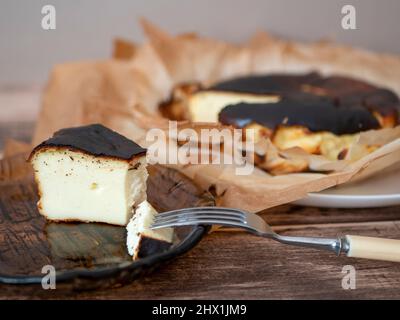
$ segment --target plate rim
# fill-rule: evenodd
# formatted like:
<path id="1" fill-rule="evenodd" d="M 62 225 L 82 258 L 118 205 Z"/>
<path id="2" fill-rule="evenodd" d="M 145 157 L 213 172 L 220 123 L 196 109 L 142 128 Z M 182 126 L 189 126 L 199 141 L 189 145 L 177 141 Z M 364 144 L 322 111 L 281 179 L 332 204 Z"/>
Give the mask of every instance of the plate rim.
<path id="1" fill-rule="evenodd" d="M 352 199 L 350 198 L 356 199 L 354 198 L 371 199 L 379 200 L 386 199 L 390 199 L 390 200 L 399 198 L 400 200 L 400 193 L 394 194 L 395 193 L 387 194 L 383 194 L 379 195 L 377 194 L 373 195 L 369 195 L 365 194 L 359 195 L 338 194 L 321 193 L 312 192 L 307 194 L 307 197 L 324 198 L 322 197 L 331 198 L 343 198 Z"/>

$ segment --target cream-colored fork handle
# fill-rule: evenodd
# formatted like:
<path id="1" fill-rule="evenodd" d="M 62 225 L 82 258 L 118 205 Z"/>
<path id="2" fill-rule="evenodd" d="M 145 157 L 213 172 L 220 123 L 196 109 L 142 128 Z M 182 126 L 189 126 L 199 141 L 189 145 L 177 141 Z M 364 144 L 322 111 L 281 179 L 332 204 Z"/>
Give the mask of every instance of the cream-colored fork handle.
<path id="1" fill-rule="evenodd" d="M 400 240 L 388 239 L 372 237 L 358 236 L 351 235 L 347 235 L 346 237 L 348 248 L 347 256 L 350 257 L 362 258 L 387 261 L 400 262 Z"/>

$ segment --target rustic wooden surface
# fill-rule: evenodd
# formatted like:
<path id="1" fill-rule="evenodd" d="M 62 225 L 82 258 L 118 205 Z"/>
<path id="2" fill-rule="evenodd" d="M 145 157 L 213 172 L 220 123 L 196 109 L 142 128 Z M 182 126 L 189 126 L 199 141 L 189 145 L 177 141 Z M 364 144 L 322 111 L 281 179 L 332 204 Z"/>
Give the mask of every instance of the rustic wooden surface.
<path id="1" fill-rule="evenodd" d="M 184 256 L 161 268 L 156 272 L 129 285 L 120 288 L 85 292 L 67 292 L 59 290 L 46 291 L 34 286 L 18 286 L 0 285 L 0 299 L 39 299 L 43 298 L 60 299 L 239 299 L 291 299 L 295 298 L 316 299 L 400 299 L 400 264 L 386 262 L 336 257 L 330 253 L 317 251 L 311 249 L 285 246 L 278 243 L 239 232 L 217 232 L 209 235 L 196 247 Z M 395 238 L 400 239 L 400 207 L 373 209 L 324 209 L 308 208 L 286 205 L 266 211 L 262 215 L 276 230 L 286 235 L 332 236 L 350 234 Z M 18 138 L 27 141 L 33 130 L 33 122 L 26 121 L 22 115 L 18 120 L 0 122 L 0 149 L 7 137 Z M 342 267 L 351 264 L 356 270 L 356 290 L 346 290 L 342 289 Z"/>

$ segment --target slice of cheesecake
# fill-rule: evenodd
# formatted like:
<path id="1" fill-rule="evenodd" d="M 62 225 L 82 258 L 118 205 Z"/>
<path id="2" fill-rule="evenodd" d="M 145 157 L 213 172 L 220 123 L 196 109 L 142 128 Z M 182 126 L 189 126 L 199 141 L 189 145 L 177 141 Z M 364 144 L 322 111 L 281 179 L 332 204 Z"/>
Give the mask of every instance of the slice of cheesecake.
<path id="1" fill-rule="evenodd" d="M 40 213 L 50 220 L 65 221 L 100 222 L 118 225 L 126 225 L 132 215 L 133 207 L 146 199 L 146 182 L 148 174 L 146 168 L 146 150 L 127 138 L 99 124 L 63 129 L 55 133 L 52 137 L 34 148 L 30 155 L 29 160 L 33 166 L 39 194 L 38 208 Z"/>
<path id="2" fill-rule="evenodd" d="M 174 233 L 172 228 L 167 228 L 152 230 L 150 227 L 154 220 L 154 218 L 157 214 L 157 212 L 148 201 L 144 201 L 136 207 L 134 215 L 127 226 L 127 246 L 129 254 L 132 255 L 134 260 L 167 250 L 171 245 L 173 241 L 173 237 Z"/>

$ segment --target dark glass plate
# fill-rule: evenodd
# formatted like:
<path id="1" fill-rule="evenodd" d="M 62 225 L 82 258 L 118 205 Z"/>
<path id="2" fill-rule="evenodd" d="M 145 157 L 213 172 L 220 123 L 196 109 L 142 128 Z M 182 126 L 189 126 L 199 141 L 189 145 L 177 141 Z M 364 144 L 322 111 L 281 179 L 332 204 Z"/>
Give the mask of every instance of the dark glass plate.
<path id="1" fill-rule="evenodd" d="M 36 188 L 29 170 L 21 159 L 11 158 L 0 161 L 0 283 L 15 284 L 40 284 L 44 275 L 42 271 L 43 266 L 50 265 L 55 266 L 57 288 L 64 287 L 76 289 L 91 289 L 122 285 L 130 282 L 136 278 L 149 273 L 162 264 L 181 255 L 196 245 L 207 232 L 207 228 L 203 226 L 195 226 L 175 229 L 176 241 L 168 251 L 160 252 L 133 262 L 126 249 L 126 228 L 97 223 L 50 223 L 39 214 L 36 207 Z M 148 201 L 160 212 L 187 207 L 215 205 L 214 199 L 209 192 L 204 192 L 188 178 L 175 170 L 159 166 L 149 166 L 148 193 Z"/>

